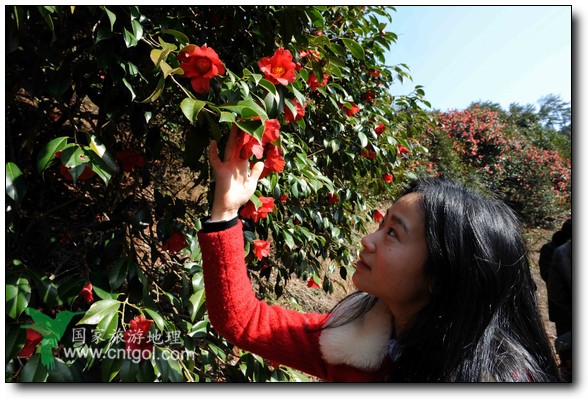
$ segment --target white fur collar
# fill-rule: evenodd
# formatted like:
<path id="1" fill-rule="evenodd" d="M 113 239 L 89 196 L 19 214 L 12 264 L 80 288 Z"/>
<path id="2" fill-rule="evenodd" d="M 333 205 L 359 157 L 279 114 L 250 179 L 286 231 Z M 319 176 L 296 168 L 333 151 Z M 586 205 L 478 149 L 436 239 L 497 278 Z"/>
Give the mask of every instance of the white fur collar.
<path id="1" fill-rule="evenodd" d="M 392 315 L 385 303 L 378 301 L 364 316 L 350 323 L 340 326 L 323 330 L 319 339 L 322 356 L 328 362 L 332 364 L 347 364 L 363 370 L 377 370 L 387 354 L 386 349 L 392 335 Z M 336 312 L 345 312 L 349 305 L 343 304 Z"/>

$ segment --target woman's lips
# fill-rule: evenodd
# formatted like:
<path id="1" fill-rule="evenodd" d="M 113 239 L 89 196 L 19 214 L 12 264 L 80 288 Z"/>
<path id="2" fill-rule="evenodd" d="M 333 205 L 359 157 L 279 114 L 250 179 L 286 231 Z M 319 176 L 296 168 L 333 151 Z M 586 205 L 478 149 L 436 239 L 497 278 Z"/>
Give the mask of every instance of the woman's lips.
<path id="1" fill-rule="evenodd" d="M 356 264 L 356 269 L 360 269 L 370 271 L 368 270 L 372 270 L 371 269 L 365 262 L 360 259 Z"/>

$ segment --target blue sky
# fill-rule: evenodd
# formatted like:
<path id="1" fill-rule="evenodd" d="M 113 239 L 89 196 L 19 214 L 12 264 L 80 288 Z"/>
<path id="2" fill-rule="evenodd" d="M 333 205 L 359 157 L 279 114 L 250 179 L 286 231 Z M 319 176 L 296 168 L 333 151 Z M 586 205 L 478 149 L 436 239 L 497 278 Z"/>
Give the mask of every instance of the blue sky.
<path id="1" fill-rule="evenodd" d="M 403 63 L 409 66 L 414 81 L 394 86 L 393 94 L 407 94 L 418 84 L 423 86 L 432 108 L 442 110 L 467 108 L 471 102 L 479 100 L 497 102 L 506 110 L 511 103 L 537 104 L 538 99 L 548 94 L 559 95 L 564 101 L 571 102 L 572 70 L 572 58 L 571 7 L 562 5 L 544 6 L 397 6 L 387 30 L 398 34 L 398 39 L 385 59 L 388 66 Z"/>

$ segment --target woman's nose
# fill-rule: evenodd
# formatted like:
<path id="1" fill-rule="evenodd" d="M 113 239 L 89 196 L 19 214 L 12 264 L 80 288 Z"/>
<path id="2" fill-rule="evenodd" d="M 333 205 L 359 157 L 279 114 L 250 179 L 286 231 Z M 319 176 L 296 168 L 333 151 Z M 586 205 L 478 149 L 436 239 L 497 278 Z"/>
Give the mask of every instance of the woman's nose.
<path id="1" fill-rule="evenodd" d="M 368 252 L 372 252 L 375 251 L 374 234 L 370 234 L 365 236 L 361 239 L 361 244 L 364 249 Z"/>

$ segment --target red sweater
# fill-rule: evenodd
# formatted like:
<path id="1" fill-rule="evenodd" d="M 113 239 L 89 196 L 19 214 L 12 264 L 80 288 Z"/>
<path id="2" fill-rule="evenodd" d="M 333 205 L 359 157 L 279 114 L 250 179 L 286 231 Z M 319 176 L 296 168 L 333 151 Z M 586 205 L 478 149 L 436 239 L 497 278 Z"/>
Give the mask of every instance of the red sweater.
<path id="1" fill-rule="evenodd" d="M 387 363 L 387 357 L 381 361 L 376 369 L 364 367 L 360 368 L 343 363 L 327 362 L 324 357 L 329 358 L 326 347 L 321 348 L 320 337 L 322 333 L 308 331 L 319 326 L 330 315 L 313 313 L 302 313 L 277 306 L 271 306 L 257 299 L 248 276 L 244 258 L 244 243 L 242 225 L 239 220 L 235 226 L 216 232 L 206 232 L 201 230 L 198 235 L 203 257 L 203 270 L 209 319 L 216 330 L 230 342 L 244 350 L 255 353 L 267 360 L 293 368 L 327 381 L 352 382 L 371 382 L 384 380 Z M 355 342 L 341 342 L 346 346 L 355 346 Z"/>

